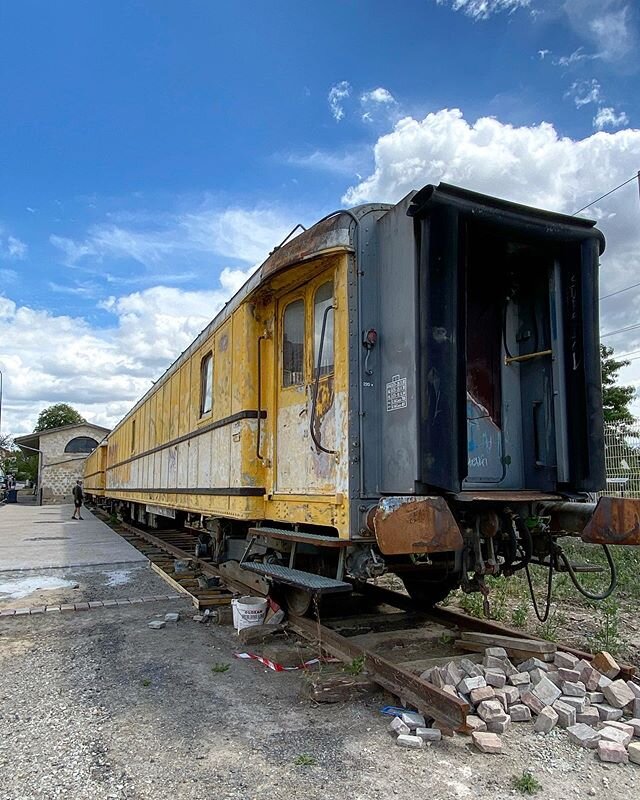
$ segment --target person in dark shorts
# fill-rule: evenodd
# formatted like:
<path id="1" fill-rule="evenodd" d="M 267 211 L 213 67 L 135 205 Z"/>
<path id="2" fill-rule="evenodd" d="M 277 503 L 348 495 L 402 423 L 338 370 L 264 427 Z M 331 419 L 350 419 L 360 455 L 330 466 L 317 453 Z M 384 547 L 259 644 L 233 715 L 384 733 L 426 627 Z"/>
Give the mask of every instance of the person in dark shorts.
<path id="1" fill-rule="evenodd" d="M 77 480 L 76 484 L 73 488 L 74 512 L 71 519 L 79 520 L 83 519 L 80 513 L 83 501 L 83 497 L 82 482 L 79 480 Z"/>

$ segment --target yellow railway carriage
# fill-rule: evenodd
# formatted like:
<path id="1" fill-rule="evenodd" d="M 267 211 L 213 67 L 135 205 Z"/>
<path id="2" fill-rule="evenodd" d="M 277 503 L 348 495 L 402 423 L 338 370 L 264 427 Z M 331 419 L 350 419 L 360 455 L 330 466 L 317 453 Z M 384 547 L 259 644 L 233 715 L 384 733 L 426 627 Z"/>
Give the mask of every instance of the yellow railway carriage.
<path id="1" fill-rule="evenodd" d="M 413 192 L 395 206 L 374 204 L 337 212 L 278 248 L 110 434 L 106 443 L 87 460 L 86 490 L 124 515 L 151 526 L 184 525 L 200 532 L 197 549 L 218 561 L 232 560 L 290 588 L 290 598 L 299 610 L 306 602 L 300 591 L 320 593 L 350 590 L 346 577 L 361 581 L 390 569 L 401 576 L 413 597 L 429 605 L 457 586 L 484 592 L 485 574 L 511 573 L 533 562 L 551 564 L 561 558 L 557 537 L 572 532 L 593 543 L 640 543 L 637 504 L 603 499 L 597 507 L 587 497 L 605 483 L 598 344 L 597 268 L 604 241 L 592 222 L 528 208 L 442 184 Z"/>

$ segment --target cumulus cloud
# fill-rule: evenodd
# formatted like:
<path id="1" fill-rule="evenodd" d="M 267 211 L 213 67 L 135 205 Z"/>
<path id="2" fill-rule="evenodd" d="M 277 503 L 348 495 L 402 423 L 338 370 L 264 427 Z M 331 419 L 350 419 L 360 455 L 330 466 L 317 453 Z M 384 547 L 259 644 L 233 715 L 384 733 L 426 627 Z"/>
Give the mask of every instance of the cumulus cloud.
<path id="1" fill-rule="evenodd" d="M 344 101 L 350 97 L 351 91 L 351 86 L 348 81 L 341 81 L 330 88 L 328 95 L 328 101 L 331 114 L 338 123 L 343 119 L 345 114 L 344 109 Z"/>
<path id="2" fill-rule="evenodd" d="M 517 127 L 486 116 L 469 122 L 458 109 L 443 109 L 420 119 L 407 117 L 397 122 L 392 131 L 378 138 L 374 150 L 375 166 L 370 175 L 348 189 L 342 200 L 349 205 L 366 202 L 396 202 L 409 192 L 428 183 L 449 182 L 492 195 L 531 205 L 570 214 L 635 174 L 640 162 L 640 130 L 626 129 L 613 133 L 599 132 L 580 140 L 562 137 L 550 123 Z M 638 186 L 632 182 L 588 209 L 584 215 L 594 217 L 607 238 L 607 249 L 602 260 L 601 281 L 603 294 L 637 283 L 640 272 L 640 253 L 637 246 Z M 640 314 L 640 291 L 631 291 L 602 302 L 602 331 L 614 330 L 636 322 Z M 620 351 L 640 348 L 639 329 L 605 340 Z M 631 366 L 625 379 L 640 382 L 640 364 L 640 360 Z"/>
<path id="3" fill-rule="evenodd" d="M 520 9 L 530 8 L 531 0 L 437 0 L 438 5 L 448 5 L 455 11 L 460 11 L 475 20 L 485 20 L 496 14 L 503 12 L 512 13 Z"/>
<path id="4" fill-rule="evenodd" d="M 227 268 L 221 272 L 218 288 L 208 291 L 186 291 L 173 287 L 158 286 L 119 297 L 110 297 L 101 304 L 113 316 L 114 324 L 106 328 L 95 328 L 83 319 L 20 306 L 7 297 L 0 297 L 0 334 L 3 344 L 0 366 L 4 374 L 3 429 L 15 435 L 32 430 L 39 411 L 53 402 L 69 402 L 91 421 L 111 427 L 151 385 L 209 322 L 250 275 L 252 268 L 241 270 Z"/>
<path id="5" fill-rule="evenodd" d="M 628 124 L 629 120 L 627 115 L 624 111 L 617 113 L 613 107 L 600 107 L 593 119 L 593 125 L 598 131 L 608 127 L 613 128 L 621 127 Z"/>
<path id="6" fill-rule="evenodd" d="M 371 91 L 361 94 L 361 102 L 364 104 L 372 103 L 383 104 L 391 104 L 395 103 L 395 99 L 391 93 L 386 89 L 382 87 L 379 87 Z"/>

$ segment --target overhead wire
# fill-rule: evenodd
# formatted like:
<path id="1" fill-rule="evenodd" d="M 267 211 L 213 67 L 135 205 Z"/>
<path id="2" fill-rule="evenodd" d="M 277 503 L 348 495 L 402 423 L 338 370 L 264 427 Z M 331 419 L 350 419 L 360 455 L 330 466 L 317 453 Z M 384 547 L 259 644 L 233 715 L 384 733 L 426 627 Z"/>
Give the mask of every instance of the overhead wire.
<path id="1" fill-rule="evenodd" d="M 636 173 L 631 177 L 612 189 L 589 203 L 577 211 L 573 212 L 572 217 L 580 213 L 601 200 L 605 198 L 619 189 L 635 180 L 639 180 L 639 175 L 640 173 Z"/>

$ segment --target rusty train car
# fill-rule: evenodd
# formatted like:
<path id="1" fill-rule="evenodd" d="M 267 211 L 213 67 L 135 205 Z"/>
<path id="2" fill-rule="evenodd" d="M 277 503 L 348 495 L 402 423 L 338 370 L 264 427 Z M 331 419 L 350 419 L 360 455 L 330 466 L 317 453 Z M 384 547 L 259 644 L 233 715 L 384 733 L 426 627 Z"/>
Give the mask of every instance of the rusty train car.
<path id="1" fill-rule="evenodd" d="M 486 593 L 485 575 L 510 574 L 533 563 L 574 571 L 560 548 L 559 537 L 575 534 L 588 544 L 640 544 L 639 506 L 634 500 L 589 498 L 605 484 L 598 309 L 598 267 L 605 240 L 591 221 L 527 207 L 441 183 L 413 192 L 395 205 L 369 204 L 332 214 L 275 249 L 234 297 L 129 412 L 87 461 L 84 491 L 97 502 L 107 503 L 119 514 L 153 527 L 185 526 L 198 532 L 197 549 L 219 563 L 231 560 L 281 586 L 293 610 L 304 611 L 311 595 L 347 591 L 357 582 L 394 571 L 418 604 L 432 605 L 456 587 Z"/>

